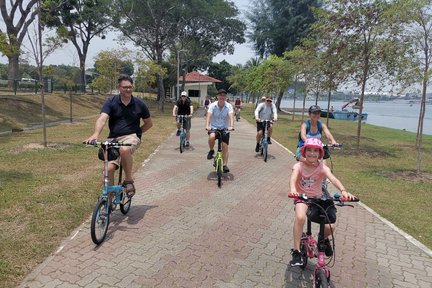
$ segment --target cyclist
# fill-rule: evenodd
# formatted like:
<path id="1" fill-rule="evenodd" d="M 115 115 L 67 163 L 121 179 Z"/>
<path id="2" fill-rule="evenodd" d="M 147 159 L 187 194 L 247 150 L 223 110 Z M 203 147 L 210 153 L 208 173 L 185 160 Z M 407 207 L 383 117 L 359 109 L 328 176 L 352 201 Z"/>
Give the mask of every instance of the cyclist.
<path id="1" fill-rule="evenodd" d="M 296 153 L 296 159 L 299 161 L 305 161 L 304 157 L 301 157 L 300 149 L 303 145 L 304 141 L 309 138 L 322 139 L 323 131 L 330 144 L 338 144 L 329 130 L 326 124 L 320 121 L 321 108 L 316 105 L 312 105 L 309 109 L 309 119 L 305 121 L 305 122 L 301 124 L 301 130 L 299 136 L 298 147 Z"/>
<path id="2" fill-rule="evenodd" d="M 266 97 L 264 102 L 263 100 L 256 108 L 254 112 L 257 126 L 256 142 L 255 152 L 259 152 L 260 146 L 260 141 L 263 134 L 264 128 L 265 123 L 259 121 L 264 120 L 270 120 L 277 121 L 277 111 L 276 107 L 273 102 L 271 97 Z M 272 128 L 272 123 L 268 128 L 268 144 L 272 144 L 271 142 Z"/>
<path id="3" fill-rule="evenodd" d="M 211 99 L 208 95 L 205 99 L 203 105 L 204 103 L 205 112 L 204 117 L 208 116 L 207 115 L 208 108 L 211 103 Z"/>
<path id="4" fill-rule="evenodd" d="M 135 193 L 134 181 L 132 177 L 133 159 L 132 155 L 136 149 L 140 146 L 142 134 L 152 127 L 152 121 L 149 110 L 145 103 L 139 98 L 132 95 L 133 79 L 128 75 L 121 74 L 118 79 L 118 88 L 120 93 L 109 98 L 105 102 L 101 110 L 100 115 L 96 122 L 93 134 L 84 141 L 89 144 L 98 139 L 107 121 L 110 131 L 108 137 L 110 139 L 117 139 L 117 141 L 132 144 L 132 146 L 122 146 L 120 149 L 120 156 L 117 160 L 110 161 L 108 169 L 108 174 L 110 181 L 110 185 L 114 185 L 114 174 L 121 164 L 125 173 L 125 178 L 123 185 L 129 197 L 132 197 Z M 144 123 L 140 126 L 141 118 Z"/>
<path id="5" fill-rule="evenodd" d="M 183 118 L 183 127 L 186 131 L 186 141 L 185 146 L 188 147 L 190 146 L 190 136 L 191 122 L 191 118 L 190 118 L 193 113 L 193 108 L 192 101 L 187 97 L 187 93 L 188 92 L 184 91 L 181 94 L 181 99 L 178 100 L 175 104 L 173 108 L 173 112 L 172 112 L 174 117 L 177 117 L 177 115 L 187 115 L 188 117 Z M 177 120 L 177 129 L 176 136 L 180 136 L 180 126 L 181 124 L 178 118 Z"/>
<path id="6" fill-rule="evenodd" d="M 348 193 L 340 181 L 332 174 L 331 170 L 320 161 L 324 155 L 324 151 L 322 147 L 322 143 L 319 139 L 309 138 L 305 142 L 301 149 L 301 154 L 305 161 L 296 163 L 293 168 L 290 180 L 290 195 L 297 196 L 304 193 L 309 197 L 322 196 L 322 181 L 323 177 L 327 177 L 340 191 L 342 196 L 350 200 L 354 198 L 350 193 Z M 308 207 L 302 200 L 294 199 L 295 209 L 295 218 L 293 228 L 293 233 L 294 247 L 292 250 L 293 259 L 290 263 L 291 266 L 299 266 L 303 265 L 303 258 L 300 251 L 301 236 L 303 231 L 303 227 L 307 217 Z M 324 237 L 326 246 L 325 252 L 326 256 L 331 256 L 333 253 L 328 237 L 334 229 L 334 224 L 330 224 L 326 224 L 324 233 Z M 327 209 L 329 219 L 334 219 L 333 223 L 336 219 L 336 209 Z"/>
<path id="7" fill-rule="evenodd" d="M 238 115 L 240 119 L 240 114 L 242 101 L 241 101 L 240 97 L 237 97 L 235 101 L 235 110 L 238 114 Z"/>
<path id="8" fill-rule="evenodd" d="M 209 109 L 207 114 L 206 125 L 206 130 L 219 129 L 224 129 L 233 130 L 234 126 L 234 116 L 233 109 L 232 105 L 227 102 L 227 93 L 225 89 L 220 89 L 217 94 L 217 101 L 210 104 Z M 223 167 L 223 172 L 227 173 L 230 171 L 227 165 L 228 163 L 228 149 L 230 134 L 229 132 L 222 134 L 222 149 L 224 166 Z M 207 158 L 209 160 L 213 158 L 215 141 L 220 135 L 217 133 L 212 132 L 208 132 L 208 144 L 210 149 L 208 153 Z"/>

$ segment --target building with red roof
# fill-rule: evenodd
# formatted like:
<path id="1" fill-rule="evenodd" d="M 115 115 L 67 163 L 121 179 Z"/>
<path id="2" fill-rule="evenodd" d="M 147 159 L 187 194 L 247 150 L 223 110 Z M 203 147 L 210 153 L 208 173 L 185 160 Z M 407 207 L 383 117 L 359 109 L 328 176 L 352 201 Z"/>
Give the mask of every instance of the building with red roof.
<path id="1" fill-rule="evenodd" d="M 188 94 L 189 98 L 193 101 L 200 103 L 203 103 L 205 99 L 208 94 L 208 87 L 211 85 L 215 85 L 215 83 L 219 83 L 223 81 L 214 78 L 207 75 L 202 74 L 196 71 L 185 74 L 185 82 L 184 89 Z M 182 92 L 181 88 L 183 83 L 183 76 L 178 78 L 180 89 L 179 88 L 180 93 Z M 176 94 L 177 88 L 175 85 L 171 94 L 174 99 L 176 98 Z"/>

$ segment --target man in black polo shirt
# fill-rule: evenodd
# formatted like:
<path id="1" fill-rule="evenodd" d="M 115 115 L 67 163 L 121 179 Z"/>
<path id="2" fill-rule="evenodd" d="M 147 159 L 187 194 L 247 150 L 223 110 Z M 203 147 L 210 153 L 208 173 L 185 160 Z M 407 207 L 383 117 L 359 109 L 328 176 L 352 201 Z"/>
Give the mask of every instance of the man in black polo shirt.
<path id="1" fill-rule="evenodd" d="M 122 146 L 120 149 L 120 158 L 109 162 L 108 174 L 111 186 L 114 182 L 114 174 L 120 165 L 120 160 L 125 174 L 124 186 L 130 198 L 135 194 L 134 182 L 132 176 L 133 159 L 132 154 L 140 146 L 142 134 L 152 127 L 152 120 L 147 106 L 142 100 L 136 97 L 132 96 L 133 80 L 129 75 L 121 75 L 118 79 L 118 88 L 120 93 L 109 98 L 105 102 L 101 110 L 100 115 L 95 124 L 94 133 L 86 140 L 87 144 L 97 140 L 107 121 L 110 130 L 108 138 L 115 138 L 120 142 L 132 144 L 132 146 Z M 142 126 L 140 122 L 141 118 L 144 121 Z"/>
<path id="2" fill-rule="evenodd" d="M 177 115 L 187 115 L 190 117 L 184 118 L 183 125 L 183 127 L 186 131 L 186 141 L 185 146 L 188 147 L 190 146 L 189 140 L 190 141 L 191 117 L 193 113 L 193 108 L 192 101 L 187 97 L 187 93 L 188 92 L 184 91 L 181 94 L 181 99 L 179 99 L 176 103 L 173 108 L 173 116 L 177 118 Z M 180 136 L 180 124 L 181 126 L 179 119 L 177 119 L 177 131 L 176 136 Z"/>

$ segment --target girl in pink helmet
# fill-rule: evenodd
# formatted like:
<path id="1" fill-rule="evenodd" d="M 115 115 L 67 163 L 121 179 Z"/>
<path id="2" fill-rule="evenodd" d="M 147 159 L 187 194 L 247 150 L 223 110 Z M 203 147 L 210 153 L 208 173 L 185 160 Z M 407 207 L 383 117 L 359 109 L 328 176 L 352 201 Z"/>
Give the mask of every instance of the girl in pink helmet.
<path id="1" fill-rule="evenodd" d="M 328 178 L 335 187 L 340 190 L 342 197 L 350 200 L 355 197 L 348 193 L 340 181 L 334 176 L 329 168 L 321 160 L 324 154 L 322 143 L 319 139 L 308 138 L 301 149 L 301 154 L 305 159 L 305 161 L 299 162 L 294 165 L 290 180 L 290 195 L 297 196 L 304 193 L 309 197 L 318 197 L 322 195 L 322 183 L 323 177 Z M 299 250 L 303 227 L 307 217 L 308 206 L 300 200 L 295 200 L 295 219 L 293 227 L 294 248 L 292 250 L 293 259 L 290 263 L 291 266 L 299 266 L 303 265 L 303 258 Z M 334 224 L 326 224 L 324 235 L 326 243 L 326 247 L 325 254 L 330 257 L 333 253 L 328 237 L 334 229 Z M 336 209 L 327 212 L 335 215 L 329 215 L 330 218 L 336 219 Z"/>

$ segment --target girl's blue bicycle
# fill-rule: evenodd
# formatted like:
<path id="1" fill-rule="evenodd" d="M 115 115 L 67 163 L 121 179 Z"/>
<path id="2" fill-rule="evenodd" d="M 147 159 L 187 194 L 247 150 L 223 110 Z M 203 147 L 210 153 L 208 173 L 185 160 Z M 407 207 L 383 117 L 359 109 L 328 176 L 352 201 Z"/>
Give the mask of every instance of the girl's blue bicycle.
<path id="1" fill-rule="evenodd" d="M 106 236 L 112 211 L 114 211 L 119 204 L 120 210 L 123 214 L 127 214 L 129 212 L 131 205 L 131 197 L 128 197 L 123 183 L 122 182 L 122 167 L 120 164 L 118 185 L 109 185 L 108 169 L 109 161 L 114 157 L 119 155 L 118 149 L 122 146 L 131 146 L 131 144 L 120 143 L 116 142 L 105 141 L 103 142 L 94 142 L 87 144 L 96 147 L 100 147 L 100 159 L 104 159 L 104 171 L 103 175 L 104 179 L 103 184 L 102 194 L 94 208 L 91 220 L 91 237 L 93 242 L 98 245 L 102 243 Z"/>

